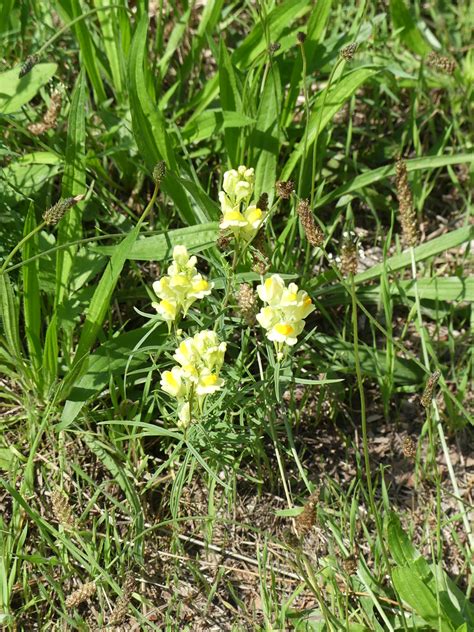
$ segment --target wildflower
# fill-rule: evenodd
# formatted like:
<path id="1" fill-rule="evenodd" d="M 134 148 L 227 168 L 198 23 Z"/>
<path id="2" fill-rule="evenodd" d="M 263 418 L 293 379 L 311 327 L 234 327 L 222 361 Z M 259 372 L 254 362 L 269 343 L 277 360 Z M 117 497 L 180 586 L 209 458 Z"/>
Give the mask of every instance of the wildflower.
<path id="1" fill-rule="evenodd" d="M 226 342 L 220 342 L 218 336 L 214 331 L 204 330 L 182 341 L 175 351 L 173 358 L 178 364 L 170 370 L 164 371 L 161 377 L 161 389 L 178 400 L 178 427 L 188 427 L 194 415 L 202 412 L 204 401 L 207 396 L 221 390 L 225 381 L 219 376 L 224 360 Z"/>
<path id="2" fill-rule="evenodd" d="M 304 290 L 299 290 L 297 285 L 291 282 L 287 288 L 280 275 L 274 274 L 257 287 L 257 292 L 261 300 L 266 304 L 256 316 L 258 322 L 267 332 L 267 338 L 275 343 L 278 359 L 282 359 L 284 345 L 291 346 L 296 344 L 298 335 L 302 332 L 305 324 L 304 319 L 315 309 L 311 299 Z"/>
<path id="3" fill-rule="evenodd" d="M 165 320 L 169 322 L 175 322 L 181 313 L 185 315 L 194 302 L 210 294 L 214 284 L 209 282 L 196 270 L 195 265 L 198 259 L 194 256 L 190 257 L 185 246 L 177 244 L 173 251 L 173 262 L 168 269 L 168 275 L 161 278 L 153 284 L 153 290 L 161 301 L 152 303 L 158 314 Z"/>
<path id="4" fill-rule="evenodd" d="M 230 230 L 235 239 L 247 242 L 251 241 L 261 226 L 265 218 L 265 210 L 256 205 L 249 205 L 254 189 L 254 169 L 243 166 L 239 166 L 237 170 L 233 169 L 224 173 L 223 189 L 219 194 L 219 200 L 221 204 L 222 218 L 220 225 L 221 230 Z"/>

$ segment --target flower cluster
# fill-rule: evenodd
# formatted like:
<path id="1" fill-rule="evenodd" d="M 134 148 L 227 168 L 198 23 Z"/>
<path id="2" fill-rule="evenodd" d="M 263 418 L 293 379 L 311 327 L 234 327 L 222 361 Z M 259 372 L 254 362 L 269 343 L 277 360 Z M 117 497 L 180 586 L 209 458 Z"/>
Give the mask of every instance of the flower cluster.
<path id="1" fill-rule="evenodd" d="M 223 184 L 223 190 L 218 194 L 222 212 L 222 220 L 219 227 L 223 230 L 230 229 L 236 240 L 247 242 L 251 241 L 264 221 L 265 212 L 257 206 L 250 204 L 254 189 L 254 169 L 243 166 L 239 166 L 237 170 L 233 169 L 224 173 Z"/>
<path id="2" fill-rule="evenodd" d="M 178 364 L 170 370 L 163 372 L 161 379 L 161 386 L 163 390 L 178 400 L 179 409 L 178 416 L 178 426 L 185 427 L 191 422 L 193 414 L 202 412 L 203 404 L 207 395 L 214 393 L 222 388 L 224 380 L 218 376 L 223 363 L 226 346 L 226 342 L 220 342 L 217 335 L 214 331 L 204 330 L 181 342 L 175 352 L 173 358 Z"/>
<path id="3" fill-rule="evenodd" d="M 159 303 L 152 303 L 152 305 L 163 319 L 170 322 L 175 321 L 182 311 L 185 316 L 190 307 L 197 299 L 201 299 L 210 294 L 214 284 L 209 282 L 196 270 L 195 265 L 197 261 L 195 256 L 190 257 L 185 246 L 177 244 L 173 251 L 173 263 L 168 269 L 168 275 L 164 276 L 153 284 L 153 289 L 157 296 L 161 299 Z"/>
<path id="4" fill-rule="evenodd" d="M 296 345 L 297 337 L 302 331 L 304 327 L 304 320 L 315 308 L 310 297 L 304 290 L 299 290 L 296 284 L 290 283 L 287 288 L 280 275 L 274 274 L 257 287 L 257 291 L 260 298 L 267 306 L 263 307 L 257 315 L 258 322 L 267 332 L 267 338 L 275 343 L 278 359 L 282 359 L 284 345 Z"/>

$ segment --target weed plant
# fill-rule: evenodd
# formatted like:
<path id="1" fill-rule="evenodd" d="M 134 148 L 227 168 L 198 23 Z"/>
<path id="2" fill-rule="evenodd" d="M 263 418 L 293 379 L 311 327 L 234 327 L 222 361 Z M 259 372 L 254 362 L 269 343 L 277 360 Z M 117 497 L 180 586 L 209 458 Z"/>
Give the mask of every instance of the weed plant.
<path id="1" fill-rule="evenodd" d="M 471 47 L 472 13 L 468 2 L 339 2 L 335 0 L 169 1 L 4 0 L 0 7 L 1 220 L 0 225 L 0 628 L 7 630 L 155 630 L 474 631 L 473 564 L 472 339 L 474 294 L 471 221 L 473 52 Z"/>

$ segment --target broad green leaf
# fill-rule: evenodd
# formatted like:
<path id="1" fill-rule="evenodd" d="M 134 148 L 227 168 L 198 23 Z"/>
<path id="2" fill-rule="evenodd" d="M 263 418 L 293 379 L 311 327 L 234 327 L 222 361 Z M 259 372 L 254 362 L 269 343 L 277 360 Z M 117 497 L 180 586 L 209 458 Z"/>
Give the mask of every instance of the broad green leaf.
<path id="1" fill-rule="evenodd" d="M 378 73 L 381 68 L 366 67 L 354 70 L 342 77 L 337 85 L 329 91 L 329 92 L 324 102 L 324 94 L 320 94 L 316 99 L 309 122 L 307 148 L 309 149 L 316 139 L 317 133 L 322 131 L 344 104 L 355 92 L 363 83 Z M 302 139 L 293 151 L 284 167 L 280 177 L 281 180 L 288 180 L 298 163 L 303 157 L 305 144 Z M 318 131 L 318 122 L 321 107 L 323 109 Z"/>
<path id="2" fill-rule="evenodd" d="M 96 101 L 101 104 L 107 97 L 99 68 L 99 56 L 88 24 L 83 19 L 71 27 L 74 34 L 79 44 L 83 66 L 84 66 L 93 88 Z M 84 13 L 79 0 L 59 0 L 58 5 L 65 22 L 71 21 Z"/>
<path id="3" fill-rule="evenodd" d="M 258 157 L 255 170 L 255 197 L 258 198 L 264 191 L 268 194 L 269 208 L 273 202 L 275 186 L 277 163 L 280 148 L 278 123 L 279 117 L 279 109 L 282 99 L 281 83 L 278 63 L 273 63 L 268 74 L 260 101 L 256 127 L 252 135 L 254 151 Z"/>
<path id="4" fill-rule="evenodd" d="M 270 42 L 279 41 L 280 37 L 284 32 L 299 29 L 298 19 L 312 9 L 313 3 L 308 0 L 288 0 L 278 5 L 266 15 L 265 28 Z M 267 47 L 267 40 L 263 28 L 263 23 L 259 21 L 241 45 L 237 48 L 232 57 L 233 62 L 240 68 L 246 68 L 260 55 L 264 52 Z"/>
<path id="5" fill-rule="evenodd" d="M 86 193 L 85 149 L 86 128 L 85 124 L 86 88 L 84 73 L 82 71 L 77 78 L 71 101 L 71 105 L 68 120 L 68 131 L 65 160 L 65 168 L 62 183 L 62 198 Z M 74 256 L 77 251 L 77 246 L 71 246 L 58 251 L 56 257 L 56 281 L 55 306 L 59 306 L 68 292 L 69 278 Z M 82 236 L 82 225 L 81 220 L 83 203 L 80 203 L 69 210 L 59 224 L 57 243 L 60 245 L 79 240 Z"/>
<path id="6" fill-rule="evenodd" d="M 322 349 L 329 349 L 333 358 L 332 363 L 334 370 L 342 371 L 351 370 L 346 367 L 353 367 L 355 363 L 354 353 L 352 344 L 339 338 L 323 334 L 317 334 L 311 337 L 311 341 Z M 359 355 L 363 373 L 368 376 L 373 377 L 378 377 L 386 372 L 386 352 L 377 350 L 367 345 L 361 345 L 359 351 Z M 421 383 L 425 375 L 423 370 L 413 361 L 408 359 L 397 357 L 394 361 L 394 378 L 398 385 L 411 385 Z M 340 366 L 335 358 L 340 357 L 343 361 Z"/>
<path id="7" fill-rule="evenodd" d="M 55 428 L 59 431 L 66 428 L 73 423 L 85 403 L 108 385 L 112 375 L 123 375 L 126 368 L 130 371 L 140 367 L 143 363 L 145 355 L 149 353 L 150 347 L 158 348 L 166 338 L 166 327 L 163 323 L 159 330 L 155 330 L 146 340 L 145 346 L 133 352 L 136 346 L 144 336 L 146 331 L 142 328 L 121 334 L 111 340 L 104 343 L 90 356 L 87 370 L 74 385 L 64 406 L 60 424 Z"/>
<path id="8" fill-rule="evenodd" d="M 38 151 L 26 154 L 3 169 L 0 178 L 0 196 L 3 202 L 8 202 L 14 204 L 34 195 L 62 169 L 62 162 L 61 158 L 52 152 L 43 151 Z"/>
<path id="9" fill-rule="evenodd" d="M 41 311 L 40 294 L 38 278 L 38 260 L 32 260 L 22 266 L 23 288 L 23 307 L 26 339 L 31 360 L 35 370 L 34 374 L 41 382 L 42 375 L 39 370 L 42 363 L 42 352 L 40 336 L 41 334 Z M 34 256 L 38 251 L 38 239 L 36 234 L 25 242 L 22 251 L 22 256 L 23 262 Z M 37 226 L 34 206 L 31 202 L 24 225 L 24 236 L 29 235 Z"/>
<path id="10" fill-rule="evenodd" d="M 408 296 L 414 298 L 416 294 L 416 287 L 421 300 L 446 301 L 459 303 L 464 301 L 469 302 L 474 302 L 474 278 L 446 277 L 418 278 L 416 285 L 413 280 L 397 280 L 386 287 L 387 295 L 393 298 L 400 296 Z M 325 305 L 347 304 L 351 302 L 351 296 L 342 285 L 338 284 L 318 289 L 319 296 L 324 296 Z M 364 303 L 380 304 L 382 291 L 380 284 L 359 288 L 356 295 Z M 383 273 L 383 265 L 380 272 Z"/>
<path id="11" fill-rule="evenodd" d="M 242 115 L 242 106 L 241 95 L 242 89 L 230 56 L 223 38 L 221 39 L 219 50 L 219 66 L 220 70 L 219 75 L 220 101 L 223 111 L 230 112 L 236 112 Z M 238 163 L 239 147 L 239 139 L 240 133 L 237 128 L 231 128 L 227 127 L 224 131 L 225 146 L 230 163 L 234 165 Z"/>
<path id="12" fill-rule="evenodd" d="M 122 94 L 124 86 L 124 76 L 125 64 L 124 55 L 120 44 L 117 12 L 116 8 L 98 11 L 97 15 L 100 25 L 103 37 L 102 39 L 104 48 L 109 64 L 115 90 L 118 96 Z M 106 0 L 94 0 L 95 7 L 100 8 L 107 7 L 110 3 Z"/>
<path id="13" fill-rule="evenodd" d="M 436 255 L 442 252 L 455 247 L 472 239 L 474 235 L 474 226 L 467 226 L 440 236 L 416 247 L 414 251 L 416 261 L 419 262 Z M 391 257 L 386 260 L 386 261 L 376 265 L 361 273 L 357 274 L 354 278 L 355 282 L 358 284 L 371 280 L 380 276 L 384 268 L 393 272 L 411 265 L 411 255 L 409 250 L 402 253 Z"/>
<path id="14" fill-rule="evenodd" d="M 400 39 L 415 53 L 421 55 L 427 54 L 431 49 L 418 27 L 410 11 L 407 7 L 404 0 L 390 0 L 390 11 L 393 25 L 396 30 L 401 30 L 399 34 Z"/>
<path id="15" fill-rule="evenodd" d="M 161 185 L 164 192 L 171 197 L 183 221 L 191 225 L 197 222 L 185 192 L 176 175 L 178 170 L 176 160 L 163 115 L 151 98 L 147 90 L 144 69 L 148 27 L 148 15 L 144 13 L 138 24 L 131 44 L 128 62 L 128 83 L 133 133 L 138 147 L 148 167 L 151 172 L 159 160 L 165 161 L 169 170 Z"/>
<path id="16" fill-rule="evenodd" d="M 158 67 L 163 77 L 166 74 L 171 60 L 181 42 L 186 31 L 191 13 L 191 7 L 189 7 L 179 18 L 176 22 L 170 35 L 167 42 L 166 48 L 158 63 Z"/>
<path id="17" fill-rule="evenodd" d="M 59 351 L 57 325 L 57 315 L 55 313 L 49 323 L 45 336 L 43 356 L 43 362 L 44 380 L 46 389 L 54 382 L 58 374 L 58 363 Z"/>
<path id="18" fill-rule="evenodd" d="M 57 64 L 53 63 L 41 63 L 33 67 L 29 73 L 20 79 L 19 74 L 21 65 L 0 74 L 0 113 L 5 114 L 9 114 L 18 111 L 34 97 L 42 86 L 46 84 L 55 73 L 57 69 Z"/>
<path id="19" fill-rule="evenodd" d="M 392 572 L 392 577 L 394 584 L 401 599 L 410 605 L 421 618 L 433 627 L 433 629 L 442 632 L 454 632 L 463 622 L 463 618 L 460 612 L 456 610 L 447 593 L 443 589 L 438 581 L 438 594 L 436 594 L 435 578 L 430 570 L 430 576 L 426 577 L 426 562 L 422 557 L 404 566 L 395 567 Z"/>
<path id="20" fill-rule="evenodd" d="M 231 128 L 239 128 L 255 124 L 256 120 L 243 114 L 236 112 L 224 112 L 220 109 L 209 109 L 199 115 L 188 122 L 182 130 L 182 135 L 183 139 L 191 143 L 197 143 L 210 138 L 219 133 L 222 129 Z"/>
<path id="21" fill-rule="evenodd" d="M 116 248 L 94 292 L 80 336 L 73 362 L 74 371 L 70 373 L 65 381 L 61 396 L 67 396 L 69 390 L 74 382 L 84 371 L 87 367 L 87 356 L 94 343 L 101 328 L 109 307 L 113 292 L 128 256 L 140 230 L 141 226 L 137 225 Z"/>
<path id="22" fill-rule="evenodd" d="M 0 312 L 1 320 L 5 337 L 8 344 L 10 354 L 18 360 L 22 357 L 22 346 L 20 341 L 19 312 L 18 302 L 13 290 L 8 274 L 4 272 L 0 274 Z"/>
<path id="23" fill-rule="evenodd" d="M 331 193 L 325 195 L 315 202 L 315 209 L 329 204 L 347 194 L 361 189 L 374 183 L 395 175 L 395 161 L 390 164 L 367 172 L 351 180 Z M 437 168 L 454 164 L 461 164 L 474 162 L 474 153 L 464 154 L 430 156 L 408 160 L 406 162 L 407 172 Z"/>
<path id="24" fill-rule="evenodd" d="M 217 222 L 210 222 L 210 223 L 178 229 L 162 234 L 144 238 L 137 241 L 132 245 L 127 255 L 128 259 L 136 260 L 163 261 L 171 258 L 173 249 L 175 245 L 182 244 L 186 246 L 190 251 L 195 253 L 215 246 L 219 231 Z M 112 255 L 116 250 L 116 246 L 96 247 L 97 251 L 107 255 Z"/>

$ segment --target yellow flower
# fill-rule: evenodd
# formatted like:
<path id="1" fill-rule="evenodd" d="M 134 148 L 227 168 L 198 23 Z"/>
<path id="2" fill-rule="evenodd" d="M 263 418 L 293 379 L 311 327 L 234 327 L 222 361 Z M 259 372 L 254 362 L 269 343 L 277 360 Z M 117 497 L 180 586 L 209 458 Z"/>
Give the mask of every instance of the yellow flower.
<path id="1" fill-rule="evenodd" d="M 271 327 L 267 334 L 268 339 L 277 343 L 284 343 L 290 346 L 296 345 L 297 337 L 300 334 L 304 327 L 304 321 L 300 321 L 290 322 L 280 322 Z"/>
<path id="2" fill-rule="evenodd" d="M 262 301 L 267 303 L 272 306 L 279 305 L 286 285 L 280 275 L 275 274 L 266 279 L 262 285 L 257 286 L 257 291 L 258 295 Z"/>
<path id="3" fill-rule="evenodd" d="M 256 318 L 259 323 L 266 331 L 267 338 L 275 343 L 277 350 L 277 357 L 281 360 L 283 345 L 292 346 L 296 344 L 298 335 L 304 330 L 304 320 L 315 308 L 308 294 L 292 282 L 287 288 L 280 275 L 274 274 L 257 287 L 257 291 L 261 300 L 269 305 L 262 308 Z"/>
<path id="4" fill-rule="evenodd" d="M 222 230 L 230 229 L 236 239 L 242 239 L 245 241 L 249 241 L 253 238 L 265 219 L 265 213 L 260 209 L 255 206 L 248 206 L 254 191 L 254 182 L 255 178 L 253 168 L 248 168 L 242 165 L 237 170 L 233 169 L 224 173 L 223 184 L 223 190 L 219 194 L 219 200 L 221 205 L 222 215 L 220 226 Z"/>
<path id="5" fill-rule="evenodd" d="M 153 289 L 156 295 L 160 298 L 161 302 L 151 304 L 162 318 L 168 321 L 175 321 L 181 312 L 185 315 L 190 307 L 197 299 L 201 299 L 210 294 L 214 284 L 209 282 L 196 270 L 197 257 L 190 257 L 184 245 L 176 245 L 173 251 L 173 262 L 168 269 L 168 275 L 153 283 Z"/>
<path id="6" fill-rule="evenodd" d="M 163 372 L 161 379 L 161 386 L 163 390 L 174 397 L 179 399 L 185 395 L 186 390 L 183 381 L 183 373 L 180 367 L 174 366 L 171 371 L 167 371 Z"/>
<path id="7" fill-rule="evenodd" d="M 179 400 L 180 404 L 178 415 L 178 425 L 184 426 L 189 423 L 193 414 L 202 412 L 203 405 L 207 395 L 217 392 L 224 386 L 224 380 L 218 376 L 223 363 L 227 344 L 220 341 L 216 333 L 210 330 L 204 330 L 180 342 L 172 358 L 179 364 L 170 370 L 162 373 L 161 384 L 163 390 Z"/>

